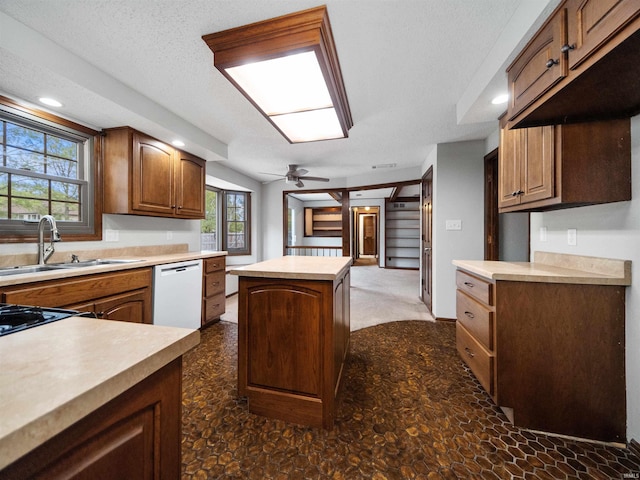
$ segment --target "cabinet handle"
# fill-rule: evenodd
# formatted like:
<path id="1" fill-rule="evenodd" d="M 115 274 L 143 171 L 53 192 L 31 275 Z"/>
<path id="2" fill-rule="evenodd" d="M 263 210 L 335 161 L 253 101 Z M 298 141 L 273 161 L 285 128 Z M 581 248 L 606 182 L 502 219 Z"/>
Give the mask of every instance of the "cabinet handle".
<path id="1" fill-rule="evenodd" d="M 103 312 L 97 312 L 96 315 L 97 318 L 103 318 L 105 315 L 105 313 Z"/>
<path id="2" fill-rule="evenodd" d="M 469 318 L 474 319 L 475 317 L 473 313 L 468 311 L 465 311 L 464 314 L 469 317 Z"/>
<path id="3" fill-rule="evenodd" d="M 468 287 L 469 288 L 473 288 L 474 286 L 474 284 L 469 282 L 464 282 L 464 285 Z"/>
<path id="4" fill-rule="evenodd" d="M 176 205 L 171 205 L 171 208 L 174 209 L 176 208 Z"/>
<path id="5" fill-rule="evenodd" d="M 179 206 L 176 208 L 181 209 L 183 208 L 183 206 Z"/>
<path id="6" fill-rule="evenodd" d="M 518 191 L 513 191 L 511 194 L 512 197 L 514 197 L 518 195 Z"/>
<path id="7" fill-rule="evenodd" d="M 469 357 L 473 358 L 474 356 L 475 358 L 475 354 L 467 347 L 465 347 L 465 351 Z"/>
<path id="8" fill-rule="evenodd" d="M 549 59 L 545 64 L 547 68 L 550 68 L 554 66 L 559 64 L 559 60 Z"/>
<path id="9" fill-rule="evenodd" d="M 568 45 L 570 44 L 566 44 L 562 46 L 560 50 L 562 53 L 566 53 L 576 48 L 576 45 L 574 44 Z"/>

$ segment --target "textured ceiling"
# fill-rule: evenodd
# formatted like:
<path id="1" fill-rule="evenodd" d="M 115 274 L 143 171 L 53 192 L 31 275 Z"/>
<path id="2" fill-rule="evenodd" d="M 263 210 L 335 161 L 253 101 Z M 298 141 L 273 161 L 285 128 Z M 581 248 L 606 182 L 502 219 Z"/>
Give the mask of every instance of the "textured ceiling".
<path id="1" fill-rule="evenodd" d="M 503 69 L 513 49 L 531 30 L 543 15 L 526 13 L 551 9 L 552 0 L 326 0 L 354 122 L 348 139 L 291 145 L 213 68 L 213 55 L 201 39 L 202 35 L 316 6 L 322 2 L 303 0 L 55 0 L 0 0 L 0 93 L 32 102 L 43 93 L 63 101 L 62 115 L 99 128 L 128 124 L 167 141 L 179 136 L 188 144 L 184 149 L 260 180 L 273 180 L 256 172 L 284 173 L 290 163 L 303 165 L 312 175 L 343 178 L 371 172 L 371 165 L 395 162 L 398 169 L 421 166 L 434 144 L 485 138 L 497 128 L 497 118 L 504 108 L 491 106 L 484 97 L 497 86 L 506 88 Z M 466 97 L 469 108 L 461 113 L 472 121 L 460 122 L 460 99 Z"/>

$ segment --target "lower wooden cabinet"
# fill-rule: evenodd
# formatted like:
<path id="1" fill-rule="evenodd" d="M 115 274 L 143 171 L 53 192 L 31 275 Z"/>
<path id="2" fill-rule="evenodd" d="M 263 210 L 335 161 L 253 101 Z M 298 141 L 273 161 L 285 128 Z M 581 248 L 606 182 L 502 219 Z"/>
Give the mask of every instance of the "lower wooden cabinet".
<path id="1" fill-rule="evenodd" d="M 8 303 L 63 308 L 95 313 L 98 318 L 152 324 L 152 271 L 150 267 L 115 272 L 82 276 L 65 279 L 59 279 L 2 288 L 2 302 Z"/>
<path id="2" fill-rule="evenodd" d="M 490 280 L 457 270 L 457 313 L 456 336 L 457 349 L 461 357 L 496 404 L 512 415 L 514 424 L 524 428 L 604 441 L 625 443 L 626 439 L 625 345 L 625 286 Z"/>
<path id="3" fill-rule="evenodd" d="M 182 359 L 178 358 L 130 389 L 1 471 L 0 477 L 7 480 L 31 478 L 29 479 L 148 479 L 173 480 L 180 478 L 181 464 L 181 397 Z"/>
<path id="4" fill-rule="evenodd" d="M 209 258 L 203 260 L 203 289 L 202 326 L 213 323 L 219 320 L 221 316 L 225 311 L 226 295 L 225 291 L 226 281 L 226 261 L 224 256 L 219 257 Z"/>

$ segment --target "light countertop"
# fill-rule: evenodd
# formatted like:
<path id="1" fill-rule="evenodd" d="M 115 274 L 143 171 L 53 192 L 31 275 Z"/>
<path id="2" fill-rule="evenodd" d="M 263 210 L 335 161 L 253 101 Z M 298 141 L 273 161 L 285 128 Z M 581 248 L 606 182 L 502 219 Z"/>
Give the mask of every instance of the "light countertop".
<path id="1" fill-rule="evenodd" d="M 0 337 L 0 350 L 2 361 L 0 372 L 0 403 L 2 410 L 0 417 L 0 469 L 4 467 L 119 395 L 183 354 L 199 343 L 200 333 L 196 330 L 76 317 L 72 317 L 19 332 Z"/>
<path id="2" fill-rule="evenodd" d="M 229 270 L 229 273 L 240 276 L 264 278 L 280 278 L 308 280 L 333 280 L 341 278 L 348 270 L 352 262 L 352 257 L 323 257 L 301 256 L 285 256 Z"/>
<path id="3" fill-rule="evenodd" d="M 152 266 L 176 262 L 198 259 L 202 259 L 222 256 L 226 256 L 228 252 L 222 251 L 210 251 L 186 252 L 181 252 L 157 254 L 149 253 L 121 255 L 110 256 L 108 253 L 104 256 L 85 255 L 80 257 L 80 260 L 99 258 L 115 258 L 129 260 L 141 260 L 134 262 L 102 265 L 74 268 L 69 268 L 33 273 L 29 273 L 14 275 L 0 276 L 0 287 L 30 283 L 40 281 L 74 277 L 78 276 L 111 272 Z"/>
<path id="4" fill-rule="evenodd" d="M 452 263 L 459 268 L 491 280 L 584 284 L 603 285 L 617 285 L 626 286 L 631 285 L 631 261 L 544 252 L 534 252 L 534 262 L 473 261 L 469 260 L 454 260 Z"/>

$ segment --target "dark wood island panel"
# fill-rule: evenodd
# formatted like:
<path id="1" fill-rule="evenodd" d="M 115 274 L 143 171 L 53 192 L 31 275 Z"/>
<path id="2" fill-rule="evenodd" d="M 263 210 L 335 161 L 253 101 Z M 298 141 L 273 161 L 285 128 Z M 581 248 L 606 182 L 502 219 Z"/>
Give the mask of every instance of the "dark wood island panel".
<path id="1" fill-rule="evenodd" d="M 263 278 L 240 276 L 239 282 L 238 329 L 239 334 L 238 343 L 239 366 L 238 375 L 238 394 L 248 398 L 250 412 L 309 426 L 332 429 L 335 416 L 335 402 L 349 345 L 350 314 L 349 305 L 350 274 L 348 268 L 332 279 Z"/>

